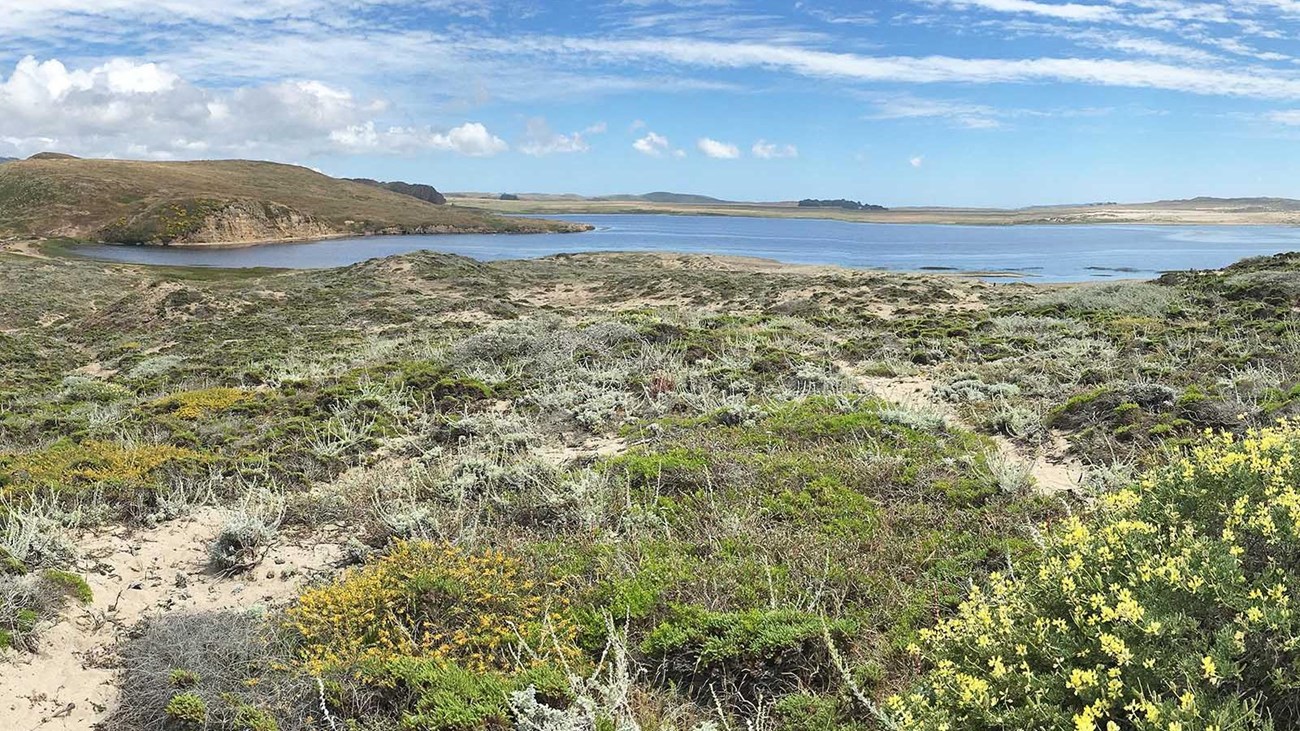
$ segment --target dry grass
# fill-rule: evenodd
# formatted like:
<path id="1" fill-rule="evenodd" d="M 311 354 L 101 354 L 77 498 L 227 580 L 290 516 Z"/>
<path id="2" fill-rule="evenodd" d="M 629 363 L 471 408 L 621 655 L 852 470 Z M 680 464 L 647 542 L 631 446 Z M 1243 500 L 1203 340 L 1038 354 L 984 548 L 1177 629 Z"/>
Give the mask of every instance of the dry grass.
<path id="1" fill-rule="evenodd" d="M 302 167 L 244 160 L 171 162 L 71 159 L 38 159 L 6 164 L 0 171 L 0 230 L 22 235 L 96 238 L 99 232 L 122 219 L 132 219 L 163 206 L 196 201 L 276 203 L 306 216 L 333 233 L 359 233 L 422 229 L 473 232 L 518 232 L 560 230 L 570 225 L 502 218 L 463 206 L 440 206 L 379 188 L 332 178 Z"/>

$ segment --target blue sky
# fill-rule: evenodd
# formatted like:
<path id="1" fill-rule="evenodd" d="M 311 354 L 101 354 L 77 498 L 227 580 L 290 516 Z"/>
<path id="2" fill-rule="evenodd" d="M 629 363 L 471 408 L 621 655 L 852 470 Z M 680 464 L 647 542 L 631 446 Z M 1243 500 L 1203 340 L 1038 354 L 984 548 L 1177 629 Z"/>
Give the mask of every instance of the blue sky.
<path id="1" fill-rule="evenodd" d="M 671 190 L 747 200 L 844 197 L 891 205 L 1015 206 L 1064 202 L 1137 201 L 1200 195 L 1300 197 L 1300 0 L 943 0 L 747 2 L 736 0 L 229 0 L 0 0 L 0 156 L 23 156 L 51 148 L 82 155 L 164 159 L 243 157 L 295 162 L 332 174 L 427 182 L 445 190 L 606 193 Z"/>

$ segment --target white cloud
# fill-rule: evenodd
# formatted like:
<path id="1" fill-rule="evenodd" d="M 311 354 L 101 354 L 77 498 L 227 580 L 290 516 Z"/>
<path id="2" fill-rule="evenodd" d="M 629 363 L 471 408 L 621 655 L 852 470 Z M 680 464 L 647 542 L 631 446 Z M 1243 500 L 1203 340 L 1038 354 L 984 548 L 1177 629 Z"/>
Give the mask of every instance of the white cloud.
<path id="1" fill-rule="evenodd" d="M 933 4 L 952 6 L 959 9 L 976 8 L 997 12 L 1033 15 L 1068 21 L 1087 21 L 1091 22 L 1115 19 L 1119 14 L 1115 8 L 1107 5 L 1068 3 L 1046 3 L 1027 0 L 927 0 Z"/>
<path id="2" fill-rule="evenodd" d="M 317 81 L 291 81 L 217 91 L 195 86 L 161 65 L 118 59 L 86 69 L 71 69 L 58 60 L 39 61 L 28 56 L 17 63 L 7 78 L 0 74 L 0 119 L 4 120 L 0 153 L 24 155 L 53 148 L 81 155 L 113 155 L 165 159 L 188 156 L 258 156 L 285 159 L 332 152 L 394 153 L 421 150 L 444 150 L 483 157 L 505 151 L 509 146 L 477 122 L 449 129 L 383 126 L 374 118 L 387 108 L 382 101 L 357 98 L 350 91 Z"/>
<path id="3" fill-rule="evenodd" d="M 742 154 L 736 145 L 722 142 L 707 137 L 697 140 L 697 147 L 702 153 L 708 157 L 716 159 L 738 159 Z"/>
<path id="4" fill-rule="evenodd" d="M 584 129 L 583 133 L 589 135 L 596 135 L 605 134 L 608 130 L 608 126 L 606 122 L 602 121 L 591 125 Z"/>
<path id="5" fill-rule="evenodd" d="M 657 59 L 687 65 L 719 69 L 762 68 L 814 78 L 832 78 L 856 81 L 925 84 L 950 83 L 982 84 L 1052 82 L 1131 88 L 1151 88 L 1213 96 L 1230 96 L 1269 99 L 1300 99 L 1300 77 L 1263 68 L 1209 68 L 1136 60 L 1053 57 L 1021 58 L 962 58 L 946 56 L 872 56 L 757 43 L 730 43 L 681 39 L 643 40 L 560 39 L 546 39 L 547 46 L 567 53 L 602 54 L 609 60 Z"/>
<path id="6" fill-rule="evenodd" d="M 552 154 L 559 154 L 587 152 L 590 148 L 580 132 L 567 135 L 558 133 L 553 130 L 544 118 L 537 117 L 528 121 L 524 142 L 519 145 L 520 152 L 534 156 L 544 156 Z"/>
<path id="7" fill-rule="evenodd" d="M 924 156 L 917 156 L 910 158 L 909 163 L 913 168 L 921 168 L 924 163 Z"/>
<path id="8" fill-rule="evenodd" d="M 470 156 L 490 156 L 509 150 L 508 144 L 498 137 L 491 134 L 482 123 L 467 123 L 452 129 L 445 134 L 433 134 L 430 139 L 432 147 L 453 151 Z"/>
<path id="9" fill-rule="evenodd" d="M 798 150 L 796 146 L 788 144 L 780 145 L 762 140 L 760 140 L 752 146 L 752 153 L 754 157 L 761 159 L 794 158 L 798 157 Z"/>
<path id="10" fill-rule="evenodd" d="M 372 120 L 367 122 L 332 131 L 328 134 L 330 139 L 346 152 L 369 152 L 392 153 L 425 150 L 447 151 L 473 157 L 488 157 L 507 151 L 509 147 L 505 141 L 489 132 L 482 123 L 466 123 L 445 132 L 436 132 L 429 128 L 401 127 L 395 126 L 380 130 Z"/>
<path id="11" fill-rule="evenodd" d="M 1292 109 L 1290 110 L 1280 110 L 1271 112 L 1264 115 L 1265 119 L 1276 124 L 1288 126 L 1300 126 L 1300 109 Z"/>
<path id="12" fill-rule="evenodd" d="M 868 119 L 885 120 L 936 118 L 949 120 L 959 126 L 971 129 L 989 129 L 1001 126 L 1000 119 L 1005 113 L 991 106 L 940 99 L 922 98 L 910 95 L 897 95 L 877 98 L 874 103 L 876 108 L 872 114 L 868 115 Z"/>
<path id="13" fill-rule="evenodd" d="M 637 151 L 648 156 L 659 157 L 670 150 L 670 143 L 667 138 L 650 130 L 645 136 L 635 141 L 632 146 Z"/>

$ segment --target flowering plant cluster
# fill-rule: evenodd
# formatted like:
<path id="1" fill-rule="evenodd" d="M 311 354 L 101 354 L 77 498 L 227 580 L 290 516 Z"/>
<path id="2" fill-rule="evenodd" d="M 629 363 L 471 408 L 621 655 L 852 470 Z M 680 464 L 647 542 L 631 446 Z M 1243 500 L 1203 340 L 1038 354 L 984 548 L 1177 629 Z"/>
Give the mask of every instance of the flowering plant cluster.
<path id="1" fill-rule="evenodd" d="M 1204 445 L 1138 484 L 1105 496 L 1084 516 L 1065 519 L 1045 536 L 1044 550 L 1033 566 L 1020 567 L 1016 576 L 995 575 L 986 586 L 973 589 L 954 617 L 923 633 L 914 650 L 926 671 L 913 690 L 888 699 L 884 710 L 893 727 L 903 729 L 1041 729 L 1177 731 L 1288 728 L 1300 726 L 1300 625 L 1292 602 L 1300 583 L 1300 425 L 1284 423 L 1239 437 L 1209 435 Z"/>
<path id="2" fill-rule="evenodd" d="M 314 675 L 400 659 L 446 660 L 475 672 L 512 671 L 519 667 L 577 657 L 577 626 L 567 619 L 567 605 L 551 588 L 522 578 L 519 560 L 500 551 L 467 552 L 455 546 L 420 542 L 398 542 L 380 560 L 352 572 L 333 584 L 307 591 L 288 613 L 290 628 L 300 637 L 303 666 Z"/>

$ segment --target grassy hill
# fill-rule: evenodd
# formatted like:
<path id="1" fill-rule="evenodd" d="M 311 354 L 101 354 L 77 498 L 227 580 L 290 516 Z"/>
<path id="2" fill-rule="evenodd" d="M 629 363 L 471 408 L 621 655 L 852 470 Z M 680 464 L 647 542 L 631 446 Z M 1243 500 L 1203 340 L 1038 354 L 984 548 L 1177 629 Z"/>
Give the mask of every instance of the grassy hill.
<path id="1" fill-rule="evenodd" d="M 506 218 L 471 208 L 435 205 L 382 188 L 336 179 L 299 166 L 243 160 L 181 162 L 156 162 L 81 159 L 47 155 L 0 166 L 0 235 L 71 238 L 120 243 L 248 243 L 354 234 L 441 233 L 516 233 L 583 230 L 573 224 Z"/>

